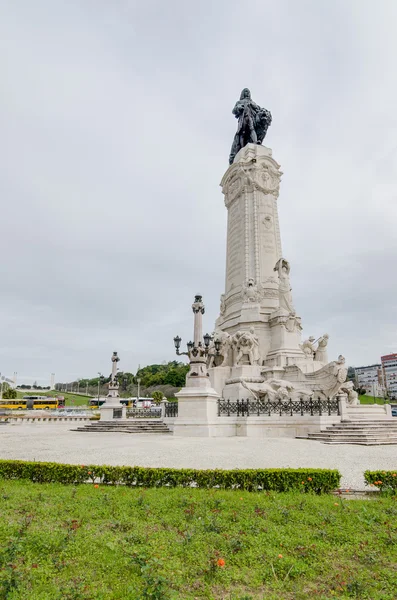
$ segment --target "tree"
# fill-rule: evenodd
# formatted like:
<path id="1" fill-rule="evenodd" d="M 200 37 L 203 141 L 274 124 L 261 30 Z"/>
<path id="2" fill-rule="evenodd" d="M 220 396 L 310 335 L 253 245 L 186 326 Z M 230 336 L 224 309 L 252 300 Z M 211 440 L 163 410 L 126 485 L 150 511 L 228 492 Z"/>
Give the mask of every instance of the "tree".
<path id="1" fill-rule="evenodd" d="M 163 398 L 163 394 L 161 391 L 157 390 L 152 393 L 152 396 L 155 403 L 155 404 L 159 405 Z"/>
<path id="2" fill-rule="evenodd" d="M 3 391 L 3 399 L 16 399 L 17 397 L 17 391 L 14 389 L 10 387 L 9 387 Z"/>

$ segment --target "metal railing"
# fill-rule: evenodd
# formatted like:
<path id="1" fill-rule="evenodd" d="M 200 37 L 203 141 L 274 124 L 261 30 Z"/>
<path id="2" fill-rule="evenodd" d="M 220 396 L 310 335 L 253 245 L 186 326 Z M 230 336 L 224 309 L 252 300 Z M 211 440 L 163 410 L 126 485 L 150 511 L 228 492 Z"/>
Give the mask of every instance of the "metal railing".
<path id="1" fill-rule="evenodd" d="M 165 404 L 165 417 L 177 417 L 178 415 L 178 403 L 176 402 L 169 402 Z"/>
<path id="2" fill-rule="evenodd" d="M 132 408 L 127 408 L 126 415 L 129 418 L 146 418 L 144 419 L 153 418 L 161 418 L 161 407 L 143 408 L 134 408 L 130 407 Z"/>
<path id="3" fill-rule="evenodd" d="M 301 416 L 323 416 L 340 415 L 338 399 L 318 399 L 305 399 L 277 401 L 246 399 L 232 401 L 223 399 L 218 399 L 218 416 L 270 416 L 274 414 L 281 416 L 292 416 L 296 415 Z"/>

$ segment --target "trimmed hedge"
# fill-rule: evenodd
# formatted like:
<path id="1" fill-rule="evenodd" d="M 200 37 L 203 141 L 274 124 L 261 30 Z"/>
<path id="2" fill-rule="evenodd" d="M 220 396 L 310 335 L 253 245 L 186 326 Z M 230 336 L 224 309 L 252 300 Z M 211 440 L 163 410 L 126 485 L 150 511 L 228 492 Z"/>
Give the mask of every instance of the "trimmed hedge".
<path id="1" fill-rule="evenodd" d="M 145 487 L 187 487 L 231 489 L 237 489 L 251 491 L 271 491 L 282 492 L 298 490 L 303 492 L 328 493 L 339 487 L 341 475 L 337 470 L 313 469 L 258 469 L 236 470 L 207 470 L 113 466 L 83 465 L 73 465 L 45 462 L 33 462 L 13 460 L 0 460 L 0 479 L 25 479 L 40 483 L 50 483 L 54 482 L 66 484 L 96 483 Z"/>
<path id="2" fill-rule="evenodd" d="M 392 491 L 393 493 L 397 493 L 397 467 L 395 471 L 370 471 L 368 470 L 364 472 L 364 477 L 366 485 L 370 485 L 376 487 L 382 491 Z"/>

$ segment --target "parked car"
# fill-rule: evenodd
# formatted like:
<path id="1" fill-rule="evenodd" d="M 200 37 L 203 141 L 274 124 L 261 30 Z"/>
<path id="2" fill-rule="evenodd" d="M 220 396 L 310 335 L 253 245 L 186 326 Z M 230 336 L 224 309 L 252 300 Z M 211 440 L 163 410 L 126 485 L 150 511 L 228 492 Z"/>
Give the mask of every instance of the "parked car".
<path id="1" fill-rule="evenodd" d="M 397 408 L 392 408 L 391 413 L 391 414 L 393 417 L 397 417 Z"/>

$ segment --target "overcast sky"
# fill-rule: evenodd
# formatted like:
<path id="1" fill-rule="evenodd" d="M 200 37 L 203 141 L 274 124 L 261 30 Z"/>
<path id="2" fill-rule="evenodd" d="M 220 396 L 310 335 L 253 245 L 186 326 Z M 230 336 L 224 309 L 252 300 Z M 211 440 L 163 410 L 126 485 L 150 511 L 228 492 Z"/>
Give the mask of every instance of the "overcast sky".
<path id="1" fill-rule="evenodd" d="M 395 0 L 222 0 L 193 2 L 189 0 L 0 0 L 0 178 L 1 218 L 0 373 L 10 376 L 17 370 L 19 383 L 35 379 L 44 385 L 53 371 L 58 382 L 110 371 L 111 351 L 118 350 L 121 370 L 135 372 L 138 366 L 174 359 L 173 336 L 179 333 L 185 342 L 193 336 L 191 304 L 196 293 L 202 293 L 206 307 L 204 329 L 212 332 L 225 282 L 226 211 L 219 183 L 226 169 L 236 123 L 231 111 L 244 86 L 250 87 L 254 101 L 272 111 L 273 121 L 265 141 L 284 172 L 279 199 L 280 224 L 284 256 L 290 261 L 294 304 L 303 321 L 305 337 L 330 333 L 330 360 L 342 352 L 350 365 L 372 364 L 383 354 L 397 351 L 397 263 L 397 49 Z"/>

